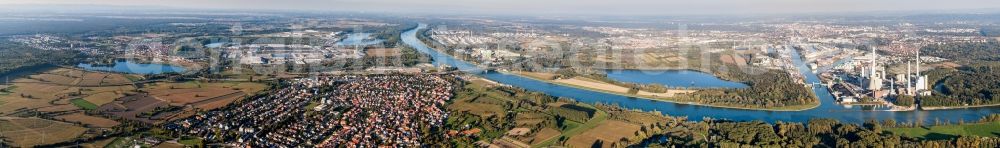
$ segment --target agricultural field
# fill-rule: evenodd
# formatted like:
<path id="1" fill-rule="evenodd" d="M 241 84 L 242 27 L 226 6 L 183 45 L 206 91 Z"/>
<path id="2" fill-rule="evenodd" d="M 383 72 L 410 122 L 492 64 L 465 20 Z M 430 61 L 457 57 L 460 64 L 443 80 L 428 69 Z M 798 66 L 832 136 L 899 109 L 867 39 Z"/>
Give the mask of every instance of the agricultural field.
<path id="1" fill-rule="evenodd" d="M 112 102 L 113 101 L 118 98 L 125 96 L 114 91 L 104 91 L 106 92 L 101 92 L 89 95 L 89 96 L 83 98 L 83 100 L 85 100 L 96 105 L 101 105 Z"/>
<path id="2" fill-rule="evenodd" d="M 83 76 L 81 81 L 78 84 L 82 86 L 97 86 L 101 84 L 101 82 L 107 74 L 95 73 L 88 73 Z"/>
<path id="3" fill-rule="evenodd" d="M 529 143 L 533 145 L 538 144 L 544 141 L 555 138 L 561 134 L 562 133 L 557 130 L 552 128 L 543 128 L 535 133 L 535 135 L 529 139 L 523 139 L 524 142 Z"/>
<path id="4" fill-rule="evenodd" d="M 132 81 L 128 78 L 128 75 L 86 71 L 76 69 L 60 68 L 40 74 L 29 76 L 29 78 L 38 80 L 43 82 L 55 84 L 75 86 L 88 87 L 113 86 L 114 85 L 130 85 Z"/>
<path id="5" fill-rule="evenodd" d="M 37 111 L 44 112 L 61 112 L 72 111 L 81 109 L 81 108 L 71 104 L 67 104 L 65 105 L 59 105 L 44 107 L 36 109 Z"/>
<path id="6" fill-rule="evenodd" d="M 597 111 L 595 115 L 590 119 L 583 123 L 575 122 L 569 122 L 570 124 L 563 126 L 561 137 L 567 137 L 571 139 L 578 135 L 582 133 L 590 130 L 600 125 L 608 119 L 608 114 L 603 111 Z M 550 139 L 533 146 L 533 147 L 546 146 L 553 146 L 558 139 Z M 569 142 L 568 142 L 565 144 L 574 144 Z"/>
<path id="7" fill-rule="evenodd" d="M 475 115 L 483 117 L 496 116 L 503 116 L 504 110 L 501 106 L 480 103 L 464 102 L 457 101 L 452 104 L 448 106 L 449 109 L 460 112 L 468 112 Z"/>
<path id="8" fill-rule="evenodd" d="M 173 83 L 163 82 L 151 84 L 141 89 L 148 92 L 153 91 L 167 90 L 174 89 L 213 89 L 217 88 L 237 90 L 246 92 L 249 94 L 255 93 L 267 89 L 267 85 L 259 83 L 245 82 L 229 82 L 209 83 L 194 81 L 188 81 L 190 82 Z"/>
<path id="9" fill-rule="evenodd" d="M 148 95 L 142 94 L 138 94 L 119 98 L 117 101 L 100 106 L 98 110 L 112 115 L 130 120 L 138 121 L 150 124 L 154 124 L 162 122 L 162 120 L 153 119 L 153 115 L 170 114 L 172 113 L 160 112 L 154 112 L 156 109 L 169 106 L 167 102 Z"/>
<path id="10" fill-rule="evenodd" d="M 482 81 L 468 81 L 464 88 L 459 91 L 453 101 L 447 108 L 456 114 L 448 118 L 448 123 L 454 126 L 469 126 L 484 130 L 478 137 L 493 146 L 519 146 L 542 147 L 556 146 L 579 147 L 587 147 L 596 146 L 611 147 L 635 143 L 649 136 L 648 132 L 660 129 L 654 127 L 673 120 L 658 113 L 647 113 L 621 109 L 602 105 L 592 105 L 554 98 L 548 98 L 542 94 L 527 92 L 513 88 L 505 88 Z M 505 128 L 499 128 L 491 126 L 478 126 L 484 122 L 493 124 L 512 125 Z M 524 130 L 526 127 L 531 132 L 509 132 L 515 129 Z M 469 128 L 459 128 L 454 131 L 464 130 Z M 644 127 L 649 130 L 639 132 Z M 513 114 L 515 117 L 505 117 Z"/>
<path id="11" fill-rule="evenodd" d="M 112 138 L 113 140 L 109 143 L 102 147 L 111 148 L 130 147 L 134 146 L 132 145 L 131 144 L 137 139 L 130 137 L 118 137 L 116 138 Z"/>
<path id="12" fill-rule="evenodd" d="M 264 84 L 256 83 L 227 82 L 223 83 L 206 83 L 195 81 L 187 82 L 160 82 L 146 85 L 146 87 L 140 89 L 140 93 L 130 93 L 100 106 L 98 110 L 108 114 L 130 120 L 153 124 L 157 124 L 175 119 L 188 117 L 195 114 L 195 109 L 208 110 L 219 108 L 245 97 L 249 94 L 259 92 L 268 87 Z M 190 106 L 194 108 L 186 107 Z"/>
<path id="13" fill-rule="evenodd" d="M 50 104 L 50 102 L 62 99 L 67 98 L 65 94 L 57 93 L 60 92 L 68 91 L 70 87 L 50 84 L 34 83 L 16 83 L 19 82 L 25 82 L 33 80 L 20 79 L 14 81 L 17 82 L 13 84 L 16 88 L 9 94 L 0 96 L 0 101 L 4 102 L 6 103 L 0 104 L 0 114 L 8 114 L 20 109 L 32 109 L 57 105 L 59 104 Z"/>
<path id="14" fill-rule="evenodd" d="M 69 101 L 76 106 L 79 107 L 83 109 L 89 110 L 93 110 L 97 108 L 98 106 L 93 103 L 87 101 L 83 99 L 73 99 Z"/>
<path id="15" fill-rule="evenodd" d="M 148 91 L 149 94 L 163 100 L 167 101 L 173 105 L 182 105 L 200 102 L 208 100 L 214 98 L 240 92 L 240 91 L 227 88 L 193 88 L 191 89 L 165 89 L 152 90 Z"/>
<path id="16" fill-rule="evenodd" d="M 239 82 L 217 83 L 203 83 L 195 81 L 180 83 L 155 83 L 143 89 L 148 94 L 157 98 L 168 102 L 174 106 L 192 105 L 197 108 L 207 110 L 218 108 L 229 104 L 248 95 L 259 92 L 267 88 L 266 85 L 258 83 L 243 83 Z"/>
<path id="17" fill-rule="evenodd" d="M 369 57 L 394 57 L 402 55 L 399 49 L 391 48 L 373 48 L 371 49 L 366 49 L 365 51 L 365 55 Z"/>
<path id="18" fill-rule="evenodd" d="M 107 138 L 107 139 L 95 141 L 88 143 L 80 144 L 81 147 L 86 148 L 103 148 L 116 140 L 118 138 Z"/>
<path id="19" fill-rule="evenodd" d="M 45 83 L 53 84 L 66 85 L 75 85 L 82 79 L 78 78 L 65 76 L 45 73 L 46 74 L 31 75 L 30 78 L 35 79 L 41 81 Z"/>
<path id="20" fill-rule="evenodd" d="M 84 75 L 88 72 L 81 70 L 65 68 L 57 68 L 59 69 L 54 69 L 43 73 L 58 75 L 64 76 L 77 78 L 80 77 L 84 77 Z"/>
<path id="21" fill-rule="evenodd" d="M 70 111 L 78 109 L 92 109 L 121 97 L 123 93 L 134 91 L 135 87 L 131 85 L 131 81 L 126 79 L 124 75 L 95 72 L 89 72 L 80 70 L 64 68 L 59 68 L 18 79 L 13 80 L 11 86 L 4 92 L 8 95 L 0 95 L 0 102 L 5 102 L 0 105 L 0 115 L 12 113 L 19 110 L 26 109 L 35 109 L 42 112 L 57 112 Z M 126 83 L 130 85 L 101 85 L 101 81 L 116 77 L 121 79 L 116 83 Z M 89 82 L 96 79 L 98 81 Z"/>
<path id="22" fill-rule="evenodd" d="M 31 147 L 37 145 L 58 143 L 72 140 L 76 138 L 88 129 L 68 123 L 36 118 L 1 117 L 0 118 L 0 135 L 3 135 L 4 140 L 8 141 L 18 147 Z"/>
<path id="23" fill-rule="evenodd" d="M 185 145 L 179 143 L 167 142 L 163 142 L 153 147 L 160 148 L 185 148 Z"/>
<path id="24" fill-rule="evenodd" d="M 195 137 L 186 136 L 182 136 L 178 141 L 178 143 L 189 146 L 199 146 L 203 144 L 203 140 L 199 138 Z"/>
<path id="25" fill-rule="evenodd" d="M 99 85 L 105 86 L 110 85 L 125 85 L 130 84 L 135 80 L 132 80 L 136 78 L 129 78 L 129 75 L 113 74 L 107 74 L 101 81 Z"/>
<path id="26" fill-rule="evenodd" d="M 206 110 L 210 110 L 220 108 L 225 106 L 242 98 L 247 95 L 246 93 L 241 91 L 236 92 L 216 97 L 202 101 L 194 103 L 194 107 L 199 109 Z"/>
<path id="27" fill-rule="evenodd" d="M 80 123 L 91 127 L 108 128 L 116 126 L 120 124 L 119 122 L 109 119 L 105 118 L 86 115 L 82 113 L 74 113 L 72 114 L 53 117 L 58 120 L 62 120 L 67 122 Z"/>
<path id="28" fill-rule="evenodd" d="M 518 113 L 515 118 L 515 124 L 518 126 L 534 126 L 540 124 L 546 120 L 550 117 L 546 114 L 538 112 L 524 112 L 522 113 Z"/>
<path id="29" fill-rule="evenodd" d="M 621 139 L 635 136 L 636 132 L 640 130 L 641 126 L 629 123 L 613 120 L 609 120 L 585 132 L 571 138 L 569 140 L 566 145 L 573 147 L 591 147 L 600 145 L 600 147 L 616 147 L 622 145 L 617 145 Z"/>
<path id="30" fill-rule="evenodd" d="M 0 95 L 9 95 L 12 89 L 16 88 L 8 85 L 0 85 Z"/>

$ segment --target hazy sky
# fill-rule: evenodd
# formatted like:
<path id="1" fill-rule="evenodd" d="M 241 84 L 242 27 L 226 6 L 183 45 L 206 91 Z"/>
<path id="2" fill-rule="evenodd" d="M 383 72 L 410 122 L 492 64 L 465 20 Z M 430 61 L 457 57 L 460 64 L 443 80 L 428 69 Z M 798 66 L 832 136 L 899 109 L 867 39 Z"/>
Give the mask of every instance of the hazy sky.
<path id="1" fill-rule="evenodd" d="M 293 10 L 320 10 L 343 11 L 388 12 L 423 12 L 456 13 L 462 12 L 473 13 L 536 14 L 635 14 L 658 15 L 685 14 L 757 14 L 820 13 L 883 11 L 938 10 L 960 10 L 977 9 L 1000 10 L 1000 0 L 0 0 L 0 5 L 19 4 L 83 4 L 106 5 L 142 5 L 187 8 L 262 9 Z"/>

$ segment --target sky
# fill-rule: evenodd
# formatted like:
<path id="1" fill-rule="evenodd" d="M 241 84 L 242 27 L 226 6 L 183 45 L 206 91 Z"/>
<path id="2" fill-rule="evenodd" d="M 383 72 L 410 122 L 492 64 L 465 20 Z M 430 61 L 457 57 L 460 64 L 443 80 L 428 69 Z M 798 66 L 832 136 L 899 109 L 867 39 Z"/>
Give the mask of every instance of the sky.
<path id="1" fill-rule="evenodd" d="M 345 11 L 407 13 L 473 13 L 496 14 L 597 14 L 620 15 L 657 15 L 720 14 L 789 14 L 812 13 L 841 13 L 911 11 L 1000 10 L 1000 0 L 0 0 L 0 5 L 33 4 L 77 4 L 100 5 L 151 6 L 161 6 L 179 8 L 198 8 L 248 10 L 291 10 L 314 11 Z"/>

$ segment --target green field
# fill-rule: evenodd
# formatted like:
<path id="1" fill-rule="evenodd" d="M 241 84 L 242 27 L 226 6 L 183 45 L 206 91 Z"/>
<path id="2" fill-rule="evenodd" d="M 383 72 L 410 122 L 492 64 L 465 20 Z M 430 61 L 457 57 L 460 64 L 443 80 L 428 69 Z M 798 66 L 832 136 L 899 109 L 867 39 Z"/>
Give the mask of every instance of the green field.
<path id="1" fill-rule="evenodd" d="M 902 135 L 908 137 L 921 138 L 931 140 L 950 139 L 959 136 L 971 136 L 992 137 L 996 137 L 1000 136 L 1000 122 L 990 122 L 992 123 L 976 124 L 952 125 L 906 128 L 891 128 L 887 130 L 893 133 Z"/>
<path id="2" fill-rule="evenodd" d="M 123 138 L 122 138 L 118 137 L 120 138 L 115 138 L 112 142 L 106 145 L 105 148 L 118 147 L 127 147 L 127 143 L 124 141 L 127 141 Z"/>
<path id="3" fill-rule="evenodd" d="M 556 137 L 571 137 L 584 132 L 593 128 L 608 119 L 608 115 L 605 111 L 598 110 L 592 118 L 585 123 L 578 125 L 571 125 L 566 128 L 562 130 L 560 136 L 556 136 L 552 138 L 535 145 L 532 145 L 532 147 L 543 147 L 552 146 L 559 139 Z M 591 106 L 586 106 L 589 107 Z"/>
<path id="4" fill-rule="evenodd" d="M 89 110 L 93 110 L 98 108 L 98 106 L 90 102 L 80 98 L 76 98 L 78 99 L 72 99 L 71 102 L 72 103 L 76 106 L 80 107 L 81 108 Z"/>
<path id="5" fill-rule="evenodd" d="M 129 137 L 117 137 L 116 139 L 104 147 L 107 148 L 114 148 L 131 147 L 135 145 L 133 144 L 139 144 L 141 148 L 142 147 L 144 148 L 148 147 L 152 147 L 142 142 L 137 142 L 133 141 L 137 138 Z"/>
<path id="6" fill-rule="evenodd" d="M 178 143 L 183 144 L 187 146 L 198 147 L 202 145 L 202 139 L 194 137 L 184 136 L 183 138 L 182 136 L 178 142 Z"/>
<path id="7" fill-rule="evenodd" d="M 7 95 L 12 94 L 10 93 L 14 91 L 13 90 L 18 86 L 9 86 L 3 89 L 0 89 L 0 95 Z"/>
<path id="8" fill-rule="evenodd" d="M 124 75 L 125 77 L 126 78 L 133 82 L 142 80 L 142 78 L 132 75 Z"/>
<path id="9" fill-rule="evenodd" d="M 305 108 L 311 111 L 314 108 L 320 105 L 321 103 L 318 102 L 320 101 L 310 101 L 310 102 Z"/>

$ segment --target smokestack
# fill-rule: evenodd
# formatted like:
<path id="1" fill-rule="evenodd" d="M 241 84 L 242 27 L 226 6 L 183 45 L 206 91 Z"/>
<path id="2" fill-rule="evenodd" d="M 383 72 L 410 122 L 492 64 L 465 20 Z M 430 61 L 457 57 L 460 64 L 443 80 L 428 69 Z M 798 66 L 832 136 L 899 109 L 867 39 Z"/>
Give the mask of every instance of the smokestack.
<path id="1" fill-rule="evenodd" d="M 871 47 L 872 58 L 871 61 L 871 77 L 873 77 L 877 74 L 876 69 L 876 60 L 878 56 L 877 55 L 874 47 Z"/>
<path id="2" fill-rule="evenodd" d="M 886 71 L 884 67 L 879 67 L 879 76 L 880 80 L 884 80 L 888 78 L 886 75 Z"/>
<path id="3" fill-rule="evenodd" d="M 895 78 L 891 78 L 890 83 L 890 93 L 896 93 L 896 90 L 894 85 L 895 83 Z"/>
<path id="4" fill-rule="evenodd" d="M 907 60 L 907 65 L 906 82 L 906 89 L 907 93 L 911 93 L 912 90 L 911 85 L 912 87 L 911 76 L 912 78 L 911 71 L 912 73 L 911 65 L 911 61 Z"/>
<path id="5" fill-rule="evenodd" d="M 920 55 L 920 51 L 921 50 L 917 49 L 916 60 L 916 73 L 918 77 L 919 77 L 923 76 L 921 74 L 921 70 L 920 66 L 921 62 Z"/>

